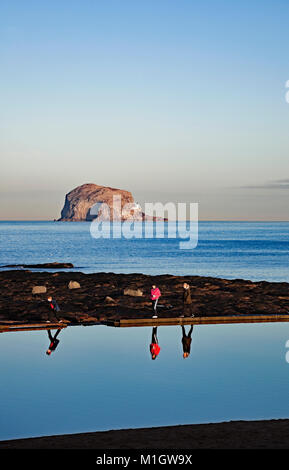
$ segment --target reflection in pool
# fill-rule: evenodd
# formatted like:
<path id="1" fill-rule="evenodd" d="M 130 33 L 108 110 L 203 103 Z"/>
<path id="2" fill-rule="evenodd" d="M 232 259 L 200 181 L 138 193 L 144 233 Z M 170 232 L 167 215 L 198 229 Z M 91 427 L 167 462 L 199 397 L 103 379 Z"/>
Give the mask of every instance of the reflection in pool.
<path id="1" fill-rule="evenodd" d="M 285 323 L 267 323 L 261 324 L 217 325 L 171 326 L 124 328 L 112 328 L 104 326 L 68 327 L 59 332 L 52 330 L 50 338 L 46 330 L 41 331 L 0 333 L 0 354 L 1 376 L 0 401 L 0 439 L 71 433 L 124 428 L 209 422 L 244 419 L 289 418 L 289 364 L 285 361 L 286 351 L 285 344 L 289 337 L 289 325 Z"/>

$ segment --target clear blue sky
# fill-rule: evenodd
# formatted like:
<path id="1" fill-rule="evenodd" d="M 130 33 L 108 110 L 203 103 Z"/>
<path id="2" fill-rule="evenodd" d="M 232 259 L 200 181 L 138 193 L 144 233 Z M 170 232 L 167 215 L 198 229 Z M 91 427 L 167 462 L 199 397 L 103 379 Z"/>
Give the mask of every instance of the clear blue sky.
<path id="1" fill-rule="evenodd" d="M 288 202 L 289 182 L 289 105 L 285 100 L 285 85 L 289 77 L 288 41 L 289 0 L 200 1 L 188 0 L 121 1 L 75 0 L 26 1 L 2 0 L 0 9 L 1 99 L 0 119 L 1 129 L 0 219 L 50 219 L 59 216 L 66 192 L 83 183 L 91 182 L 130 190 L 139 202 L 191 201 L 200 203 L 200 218 L 205 219 L 276 219 L 289 220 Z"/>

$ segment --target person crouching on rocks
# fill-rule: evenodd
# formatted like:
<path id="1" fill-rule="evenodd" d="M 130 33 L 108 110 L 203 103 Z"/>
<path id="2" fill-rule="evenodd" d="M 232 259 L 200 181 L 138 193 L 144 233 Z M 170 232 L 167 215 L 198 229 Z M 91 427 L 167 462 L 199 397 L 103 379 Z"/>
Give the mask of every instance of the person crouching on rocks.
<path id="1" fill-rule="evenodd" d="M 63 321 L 58 319 L 57 312 L 61 311 L 60 310 L 59 306 L 56 301 L 56 300 L 49 296 L 47 299 L 48 303 L 49 313 L 49 318 L 48 322 L 61 322 Z"/>
<path id="2" fill-rule="evenodd" d="M 155 286 L 157 285 L 152 285 L 151 292 L 151 296 L 150 296 L 152 303 L 153 314 L 154 314 L 152 318 L 157 318 L 157 304 L 159 299 L 161 295 L 160 289 Z"/>
<path id="3" fill-rule="evenodd" d="M 183 290 L 183 315 L 182 313 L 181 317 L 193 317 L 195 316 L 192 310 L 192 302 L 190 288 L 189 284 L 185 283 L 183 285 L 184 292 Z"/>

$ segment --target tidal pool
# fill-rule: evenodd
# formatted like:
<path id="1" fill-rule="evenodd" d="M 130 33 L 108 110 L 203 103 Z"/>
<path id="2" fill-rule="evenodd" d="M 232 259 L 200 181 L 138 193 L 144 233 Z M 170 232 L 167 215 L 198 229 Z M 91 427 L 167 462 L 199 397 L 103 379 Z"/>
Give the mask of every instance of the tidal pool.
<path id="1" fill-rule="evenodd" d="M 241 420 L 289 418 L 289 364 L 286 360 L 286 354 L 289 349 L 289 323 L 267 323 L 265 324 L 203 325 L 193 326 L 191 349 L 189 358 L 183 359 L 182 326 L 161 326 L 156 330 L 160 349 L 157 359 L 153 360 L 149 349 L 152 335 L 152 327 L 118 328 L 103 326 L 67 327 L 58 334 L 59 345 L 50 355 L 45 354 L 50 343 L 47 330 L 0 333 L 0 364 L 1 370 L 0 405 L 0 440 L 8 439 L 115 429 Z M 190 327 L 185 326 L 186 334 Z"/>

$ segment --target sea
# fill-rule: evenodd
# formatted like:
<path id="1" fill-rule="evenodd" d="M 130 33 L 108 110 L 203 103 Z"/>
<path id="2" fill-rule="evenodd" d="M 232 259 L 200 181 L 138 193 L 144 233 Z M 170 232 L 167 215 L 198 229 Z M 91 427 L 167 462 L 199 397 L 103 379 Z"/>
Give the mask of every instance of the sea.
<path id="1" fill-rule="evenodd" d="M 289 222 L 199 222 L 196 247 L 191 249 L 180 249 L 180 243 L 184 240 L 178 236 L 177 229 L 175 238 L 172 237 L 169 230 L 165 231 L 164 236 L 122 238 L 104 237 L 94 238 L 91 234 L 91 222 L 8 222 L 2 221 L 0 225 L 0 266 L 15 264 L 35 264 L 51 262 L 72 262 L 75 270 L 86 273 L 101 272 L 159 274 L 193 275 L 219 277 L 229 279 L 240 278 L 254 281 L 265 280 L 273 282 L 289 282 Z"/>

